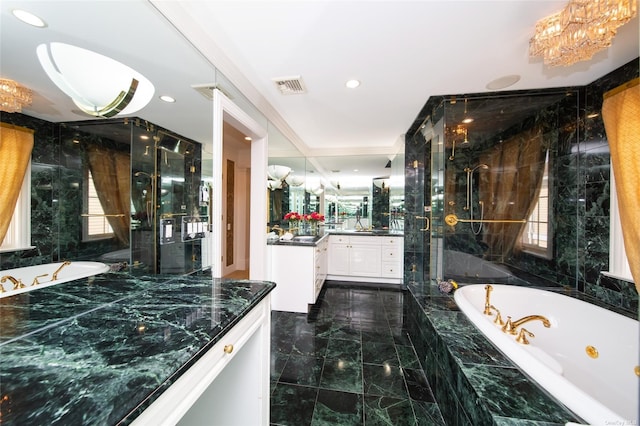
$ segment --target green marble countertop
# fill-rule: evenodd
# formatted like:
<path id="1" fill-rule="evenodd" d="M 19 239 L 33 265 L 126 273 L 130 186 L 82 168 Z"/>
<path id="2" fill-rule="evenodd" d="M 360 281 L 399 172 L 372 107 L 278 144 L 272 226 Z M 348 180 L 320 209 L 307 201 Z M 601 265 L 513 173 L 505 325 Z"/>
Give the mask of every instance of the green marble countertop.
<path id="1" fill-rule="evenodd" d="M 125 274 L 108 273 L 0 299 L 0 422 L 4 425 L 47 424 L 126 424 L 132 421 L 202 355 L 219 340 L 276 286 L 272 282 L 215 279 L 205 273 L 182 276 L 133 277 Z"/>

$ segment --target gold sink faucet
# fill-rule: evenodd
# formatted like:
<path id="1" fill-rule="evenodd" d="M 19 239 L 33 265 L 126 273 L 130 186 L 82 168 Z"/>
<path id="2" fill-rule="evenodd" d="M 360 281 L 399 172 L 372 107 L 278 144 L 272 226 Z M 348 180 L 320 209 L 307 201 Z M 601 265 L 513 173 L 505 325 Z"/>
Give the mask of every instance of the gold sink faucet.
<path id="1" fill-rule="evenodd" d="M 60 271 L 65 267 L 71 264 L 71 262 L 69 261 L 64 261 L 60 267 L 52 274 L 52 278 L 51 281 L 54 281 L 58 279 L 58 277 L 57 277 Z"/>
<path id="2" fill-rule="evenodd" d="M 502 328 L 502 331 L 515 335 L 517 334 L 517 328 L 522 325 L 528 322 L 532 321 L 539 320 L 543 323 L 544 327 L 549 328 L 551 325 L 550 321 L 545 317 L 541 315 L 530 315 L 522 318 L 518 320 L 512 322 L 511 317 L 507 317 L 507 321 Z"/>

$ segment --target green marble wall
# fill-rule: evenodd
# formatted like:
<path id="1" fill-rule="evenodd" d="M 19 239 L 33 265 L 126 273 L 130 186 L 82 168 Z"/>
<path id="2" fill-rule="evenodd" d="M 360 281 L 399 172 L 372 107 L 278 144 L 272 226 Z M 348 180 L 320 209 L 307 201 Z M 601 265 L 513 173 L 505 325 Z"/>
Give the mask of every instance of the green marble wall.
<path id="1" fill-rule="evenodd" d="M 129 151 L 130 147 L 129 133 L 134 131 L 137 123 L 147 123 L 137 119 L 119 119 L 70 123 L 52 123 L 22 114 L 0 112 L 0 121 L 34 129 L 34 147 L 32 152 L 31 225 L 31 241 L 35 249 L 0 253 L 0 270 L 67 260 L 100 260 L 101 255 L 128 248 L 114 238 L 92 241 L 83 241 L 82 228 L 84 170 L 86 166 L 84 148 L 86 144 L 98 145 L 106 148 Z M 189 163 L 185 167 L 185 175 L 193 178 L 184 180 L 185 196 L 183 202 L 190 212 L 197 211 L 201 164 L 200 144 L 194 143 L 197 148 L 190 155 Z M 181 257 L 182 273 L 200 269 L 200 246 L 198 241 L 184 244 Z M 132 239 L 133 250 L 137 252 L 152 253 L 152 246 L 157 239 L 151 237 L 145 240 Z M 142 163 L 143 153 L 135 151 L 133 157 L 132 168 L 154 173 Z M 124 134 L 124 141 L 108 137 L 108 125 L 118 126 L 118 132 Z M 89 128 L 94 125 L 103 126 L 103 130 L 89 132 Z M 155 131 L 164 130 L 149 124 Z M 134 148 L 145 150 L 138 145 Z"/>
<path id="2" fill-rule="evenodd" d="M 424 140 L 419 128 L 426 119 L 439 113 L 452 123 L 453 105 L 460 110 L 463 99 L 469 99 L 469 110 L 479 104 L 481 109 L 492 111 L 495 129 L 480 130 L 491 136 L 485 139 L 469 133 L 470 144 L 453 151 L 450 141 L 446 143 L 445 166 L 448 181 L 445 187 L 447 206 L 452 202 L 460 218 L 468 218 L 460 207 L 466 202 L 466 180 L 465 167 L 473 167 L 480 163 L 480 154 L 491 146 L 538 125 L 542 128 L 545 142 L 549 146 L 551 162 L 550 175 L 550 196 L 552 201 L 551 225 L 553 230 L 552 257 L 548 259 L 523 253 L 504 259 L 500 253 L 490 253 L 480 237 L 473 234 L 468 226 L 445 227 L 445 248 L 466 252 L 490 261 L 495 260 L 512 271 L 516 277 L 513 283 L 548 286 L 558 285 L 584 292 L 612 305 L 638 313 L 638 295 L 632 283 L 601 276 L 600 271 L 608 271 L 609 241 L 609 180 L 610 156 L 600 112 L 603 93 L 638 76 L 638 60 L 634 60 L 617 70 L 583 87 L 442 96 L 430 98 L 407 133 L 405 147 L 407 159 L 405 173 L 406 206 L 407 214 L 418 211 L 424 203 L 424 179 L 416 180 L 417 171 L 412 168 L 413 159 L 418 160 L 423 171 Z M 411 271 L 411 265 L 421 265 L 416 243 L 424 237 L 408 225 L 405 231 L 405 271 Z M 519 122 L 503 123 L 500 115 L 510 107 L 526 109 L 528 103 L 534 106 Z M 405 276 L 405 285 L 413 278 Z M 482 179 L 481 171 L 475 178 Z"/>

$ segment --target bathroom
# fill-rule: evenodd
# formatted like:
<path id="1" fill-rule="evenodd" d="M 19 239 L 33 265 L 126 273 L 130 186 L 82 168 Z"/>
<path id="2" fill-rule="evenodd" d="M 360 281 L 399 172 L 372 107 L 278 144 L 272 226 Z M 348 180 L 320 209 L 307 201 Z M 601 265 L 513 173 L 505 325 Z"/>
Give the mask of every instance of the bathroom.
<path id="1" fill-rule="evenodd" d="M 572 88 L 575 102 L 563 106 L 568 117 L 580 116 L 593 127 L 585 126 L 586 132 L 567 128 L 564 141 L 553 148 L 555 165 L 553 181 L 563 183 L 562 189 L 568 193 L 556 193 L 563 204 L 553 206 L 562 241 L 554 240 L 552 259 L 522 258 L 509 266 L 534 276 L 584 293 L 633 313 L 638 311 L 638 296 L 632 283 L 599 274 L 608 266 L 608 225 L 609 157 L 603 142 L 604 131 L 601 119 L 586 119 L 599 105 L 596 100 L 602 93 L 638 76 L 637 60 L 585 87 Z M 78 199 L 79 193 L 71 184 L 79 178 L 74 170 L 76 157 L 70 156 L 73 140 L 63 141 L 63 130 L 53 123 L 15 114 L 8 117 L 12 124 L 36 129 L 33 157 L 34 162 L 48 167 L 32 168 L 32 243 L 37 249 L 15 253 L 0 253 L 0 268 L 4 269 L 33 264 L 47 263 L 65 258 L 82 259 L 116 253 L 126 247 L 121 242 L 113 241 L 84 244 L 79 237 L 81 205 Z M 455 201 L 460 218 L 465 201 L 466 167 L 474 167 L 488 160 L 473 156 L 471 147 L 447 145 L 440 159 L 432 159 L 432 152 L 425 152 L 424 133 L 418 130 L 441 100 L 437 104 L 424 106 L 428 114 L 419 114 L 415 125 L 407 131 L 405 174 L 406 210 L 415 216 L 424 216 L 425 195 L 425 181 L 434 180 L 437 160 L 449 174 L 444 179 L 456 179 Z M 431 258 L 438 265 L 437 247 L 439 240 L 420 231 L 424 226 L 422 221 L 406 221 L 405 226 L 405 282 L 409 290 L 416 298 L 431 297 L 445 303 L 450 300 L 428 284 L 430 280 L 449 276 L 429 275 Z M 459 223 L 455 233 L 444 234 L 445 244 L 456 244 L 461 233 L 466 242 L 478 242 L 467 224 Z M 185 252 L 185 263 L 180 273 L 198 269 L 200 249 L 197 242 Z M 486 177 L 485 170 L 479 169 L 473 174 L 476 184 Z M 445 207 L 431 200 L 431 209 L 449 214 Z M 465 95 L 455 95 L 457 107 L 464 107 Z M 130 132 L 146 127 L 144 122 L 139 125 L 129 121 Z M 190 197 L 188 211 L 198 207 L 196 199 Z M 477 99 L 468 95 L 467 105 L 470 110 Z M 483 247 L 478 243 L 472 253 L 480 253 Z M 195 183 L 187 193 L 195 198 Z M 74 212 L 65 211 L 66 206 L 74 206 Z M 152 169 L 142 168 L 142 172 L 152 174 Z M 469 142 L 473 143 L 473 133 L 468 133 Z M 417 309 L 409 301 L 407 309 Z M 451 106 L 452 95 L 445 97 Z M 144 145 L 138 155 L 145 155 Z M 527 98 L 529 93 L 517 93 Z M 450 114 L 446 109 L 441 114 Z"/>

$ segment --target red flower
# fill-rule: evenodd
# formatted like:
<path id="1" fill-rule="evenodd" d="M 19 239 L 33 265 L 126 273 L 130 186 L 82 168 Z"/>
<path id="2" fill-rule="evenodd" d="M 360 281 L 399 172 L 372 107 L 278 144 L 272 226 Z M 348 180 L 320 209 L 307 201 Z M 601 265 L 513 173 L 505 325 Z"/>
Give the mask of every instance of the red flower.
<path id="1" fill-rule="evenodd" d="M 325 216 L 320 214 L 316 212 L 311 212 L 313 213 L 304 215 L 304 220 L 307 221 L 313 221 L 322 222 L 325 220 Z"/>
<path id="2" fill-rule="evenodd" d="M 297 221 L 302 220 L 302 216 L 299 213 L 295 212 L 290 212 L 286 214 L 285 213 L 284 220 Z"/>

